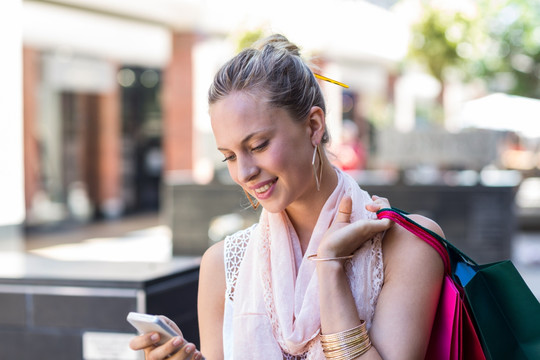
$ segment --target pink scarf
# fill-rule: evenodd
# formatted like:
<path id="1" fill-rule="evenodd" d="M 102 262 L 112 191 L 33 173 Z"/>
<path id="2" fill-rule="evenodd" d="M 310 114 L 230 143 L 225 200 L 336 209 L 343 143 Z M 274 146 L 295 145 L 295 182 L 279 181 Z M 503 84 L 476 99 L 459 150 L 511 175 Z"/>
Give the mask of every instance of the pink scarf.
<path id="1" fill-rule="evenodd" d="M 338 176 L 338 184 L 322 208 L 307 249 L 303 257 L 298 239 L 285 213 L 273 214 L 263 210 L 258 226 L 254 229 L 247 247 L 240 269 L 234 292 L 233 329 L 234 334 L 233 359 L 283 359 L 283 351 L 292 355 L 301 355 L 309 352 L 309 359 L 324 359 L 319 343 L 320 317 L 318 283 L 315 267 L 315 263 L 306 259 L 308 255 L 315 254 L 324 233 L 335 219 L 340 201 L 344 195 L 351 195 L 353 202 L 353 213 L 350 221 L 366 216 L 365 204 L 371 200 L 368 194 L 348 175 L 336 169 Z"/>

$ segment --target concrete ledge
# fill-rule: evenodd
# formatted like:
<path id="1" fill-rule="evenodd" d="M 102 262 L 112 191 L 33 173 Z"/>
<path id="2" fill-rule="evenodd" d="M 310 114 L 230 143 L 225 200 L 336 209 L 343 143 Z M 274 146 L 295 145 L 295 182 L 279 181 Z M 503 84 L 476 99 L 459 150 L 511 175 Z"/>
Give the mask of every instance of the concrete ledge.
<path id="1" fill-rule="evenodd" d="M 39 359 L 83 359 L 84 347 L 83 336 L 91 332 L 131 337 L 136 332 L 125 319 L 129 311 L 163 314 L 179 324 L 186 337 L 195 344 L 199 343 L 196 305 L 200 259 L 196 257 L 177 257 L 166 263 L 123 263 L 69 262 L 42 258 L 28 254 L 12 254 L 15 258 L 11 263 L 20 263 L 19 271 L 0 268 L 0 358 L 24 360 Z M 107 359 L 112 360 L 125 358 L 111 355 Z"/>

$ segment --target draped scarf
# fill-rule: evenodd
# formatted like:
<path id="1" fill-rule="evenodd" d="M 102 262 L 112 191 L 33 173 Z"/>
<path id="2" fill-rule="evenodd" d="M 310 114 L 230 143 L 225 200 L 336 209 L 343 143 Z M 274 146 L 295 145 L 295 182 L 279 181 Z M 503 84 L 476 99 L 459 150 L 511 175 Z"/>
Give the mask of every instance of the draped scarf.
<path id="1" fill-rule="evenodd" d="M 318 285 L 318 280 L 314 262 L 307 260 L 307 256 L 317 253 L 317 249 L 324 234 L 336 218 L 340 201 L 346 195 L 351 196 L 353 205 L 351 221 L 363 218 L 376 216 L 365 210 L 365 204 L 371 201 L 369 196 L 350 176 L 336 169 L 338 177 L 338 184 L 323 206 L 304 255 L 301 250 L 298 238 L 285 212 L 279 213 L 269 213 L 263 209 L 258 224 L 252 232 L 240 268 L 234 291 L 234 303 L 232 324 L 234 336 L 232 352 L 234 360 L 247 359 L 275 359 L 288 358 L 284 354 L 295 355 L 299 358 L 324 359 L 318 338 L 320 327 L 320 315 Z M 356 253 L 351 266 L 361 262 Z M 359 289 L 371 288 L 371 284 L 364 284 Z M 352 291 L 358 304 L 358 294 Z M 370 277 L 361 281 L 370 281 Z"/>

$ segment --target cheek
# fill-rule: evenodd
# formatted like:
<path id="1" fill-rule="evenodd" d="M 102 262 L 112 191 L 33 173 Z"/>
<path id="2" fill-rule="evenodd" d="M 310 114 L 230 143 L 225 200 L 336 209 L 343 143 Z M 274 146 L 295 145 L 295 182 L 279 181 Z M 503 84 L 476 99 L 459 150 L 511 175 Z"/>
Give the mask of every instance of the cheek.
<path id="1" fill-rule="evenodd" d="M 273 169 L 278 172 L 287 168 L 288 164 L 287 160 L 288 156 L 287 155 L 280 146 L 275 146 L 272 150 L 268 151 L 265 157 L 265 163 L 268 168 Z"/>
<path id="2" fill-rule="evenodd" d="M 236 163 L 228 161 L 230 162 L 227 162 L 227 167 L 229 174 L 231 178 L 236 184 L 241 185 L 239 181 L 238 180 L 237 171 L 235 165 L 235 164 Z"/>
<path id="3" fill-rule="evenodd" d="M 302 176 L 302 174 L 311 169 L 311 156 L 308 148 L 300 146 L 290 146 L 290 144 L 277 144 L 268 154 L 267 163 L 274 169 L 282 171 L 292 175 L 294 173 L 296 177 Z"/>

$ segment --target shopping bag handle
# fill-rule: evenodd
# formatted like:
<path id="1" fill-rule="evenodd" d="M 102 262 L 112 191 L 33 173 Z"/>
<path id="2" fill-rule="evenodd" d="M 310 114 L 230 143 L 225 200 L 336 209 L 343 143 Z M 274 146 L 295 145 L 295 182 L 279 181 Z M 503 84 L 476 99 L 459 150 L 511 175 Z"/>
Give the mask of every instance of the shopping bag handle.
<path id="1" fill-rule="evenodd" d="M 378 218 L 387 218 L 395 222 L 428 243 L 430 245 L 438 252 L 442 259 L 445 269 L 448 274 L 452 274 L 452 268 L 449 253 L 460 258 L 459 260 L 463 261 L 473 266 L 477 266 L 476 262 L 462 252 L 447 240 L 436 233 L 424 227 L 407 216 L 411 214 L 397 208 L 393 207 L 380 209 L 377 213 Z"/>

